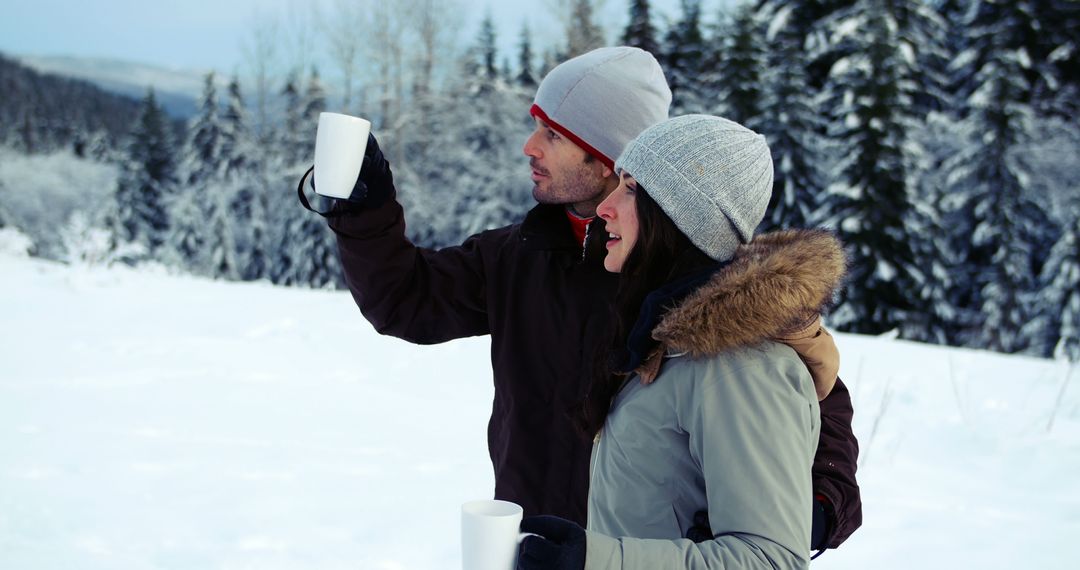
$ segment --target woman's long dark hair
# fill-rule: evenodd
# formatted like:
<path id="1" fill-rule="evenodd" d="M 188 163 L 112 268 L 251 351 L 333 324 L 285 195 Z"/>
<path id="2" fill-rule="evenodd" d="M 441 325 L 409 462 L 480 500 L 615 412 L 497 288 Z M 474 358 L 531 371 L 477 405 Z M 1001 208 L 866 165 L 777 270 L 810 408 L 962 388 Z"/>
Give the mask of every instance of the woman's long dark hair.
<path id="1" fill-rule="evenodd" d="M 639 184 L 635 191 L 635 203 L 639 227 L 636 241 L 621 269 L 614 301 L 608 321 L 608 329 L 601 341 L 581 419 L 581 426 L 587 435 L 594 436 L 604 424 L 613 398 L 626 377 L 626 373 L 617 370 L 618 365 L 625 360 L 627 352 L 627 339 L 638 318 L 642 304 L 649 293 L 673 280 L 716 263 L 692 243 L 676 226 L 644 188 Z M 653 340 L 648 352 L 657 345 Z"/>

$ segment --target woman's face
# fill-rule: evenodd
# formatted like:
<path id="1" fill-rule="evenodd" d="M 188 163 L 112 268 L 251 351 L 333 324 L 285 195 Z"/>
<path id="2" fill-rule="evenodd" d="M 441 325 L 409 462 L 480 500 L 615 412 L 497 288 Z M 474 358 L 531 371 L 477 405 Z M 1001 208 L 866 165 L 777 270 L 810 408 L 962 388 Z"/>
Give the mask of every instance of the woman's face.
<path id="1" fill-rule="evenodd" d="M 619 179 L 619 185 L 597 208 L 597 214 L 606 221 L 606 230 L 609 236 L 606 246 L 608 251 L 604 261 L 605 270 L 612 272 L 619 273 L 637 240 L 639 229 L 635 197 L 637 182 L 623 171 Z"/>

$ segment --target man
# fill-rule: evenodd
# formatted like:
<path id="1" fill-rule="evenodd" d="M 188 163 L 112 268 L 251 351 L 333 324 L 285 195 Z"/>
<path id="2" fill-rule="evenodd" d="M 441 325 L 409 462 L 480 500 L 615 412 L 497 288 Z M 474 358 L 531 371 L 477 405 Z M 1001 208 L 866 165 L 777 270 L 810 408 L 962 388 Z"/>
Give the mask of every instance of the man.
<path id="1" fill-rule="evenodd" d="M 495 497 L 522 504 L 526 515 L 551 514 L 585 525 L 591 441 L 581 436 L 575 419 L 584 397 L 617 278 L 603 269 L 604 247 L 602 224 L 591 222 L 597 205 L 618 185 L 612 164 L 625 145 L 645 128 L 666 118 L 672 94 L 654 57 L 634 47 L 600 48 L 556 66 L 540 84 L 531 112 L 536 128 L 523 146 L 532 170 L 533 196 L 539 203 L 521 223 L 476 234 L 459 246 L 435 251 L 416 247 L 406 239 L 402 207 L 396 202 L 391 172 L 373 137 L 369 141 L 364 165 L 351 201 L 337 203 L 329 223 L 336 234 L 346 279 L 358 307 L 379 332 L 420 344 L 433 344 L 461 337 L 491 334 L 495 393 L 488 429 L 489 451 L 495 474 Z M 854 476 L 857 444 L 851 430 L 851 405 L 847 389 L 840 382 L 822 403 L 822 437 L 815 463 L 815 547 L 838 546 L 861 522 L 861 504 Z"/>

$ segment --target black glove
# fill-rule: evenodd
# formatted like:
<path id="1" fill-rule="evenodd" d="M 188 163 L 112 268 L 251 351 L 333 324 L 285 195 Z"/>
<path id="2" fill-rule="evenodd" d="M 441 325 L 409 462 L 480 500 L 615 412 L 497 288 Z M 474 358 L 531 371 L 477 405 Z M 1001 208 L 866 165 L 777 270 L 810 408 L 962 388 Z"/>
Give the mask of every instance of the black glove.
<path id="1" fill-rule="evenodd" d="M 711 529 L 707 511 L 703 510 L 696 512 L 693 519 L 693 525 L 686 532 L 685 537 L 696 543 L 712 540 L 714 536 Z"/>
<path id="2" fill-rule="evenodd" d="M 366 208 L 373 208 L 382 204 L 390 195 L 394 188 L 392 174 L 389 163 L 385 158 L 373 134 L 369 133 L 366 149 L 358 179 L 348 200 L 362 204 Z"/>
<path id="3" fill-rule="evenodd" d="M 330 211 L 322 211 L 312 207 L 305 194 L 304 184 L 310 175 L 311 184 L 315 185 L 314 167 L 310 168 L 300 180 L 297 189 L 298 197 L 303 207 L 327 218 L 332 218 L 381 205 L 393 193 L 393 179 L 389 164 L 384 157 L 374 136 L 370 131 L 359 175 L 352 191 L 347 199 L 334 200 Z"/>
<path id="4" fill-rule="evenodd" d="M 832 508 L 823 497 L 815 497 L 814 501 L 812 521 L 811 550 L 823 550 L 827 548 L 827 539 L 831 529 L 829 522 L 831 519 Z"/>
<path id="5" fill-rule="evenodd" d="M 584 570 L 586 554 L 586 537 L 585 530 L 574 522 L 553 516 L 544 515 L 524 518 L 520 525 L 520 531 L 540 535 L 525 537 L 519 545 L 519 553 L 516 570 Z"/>

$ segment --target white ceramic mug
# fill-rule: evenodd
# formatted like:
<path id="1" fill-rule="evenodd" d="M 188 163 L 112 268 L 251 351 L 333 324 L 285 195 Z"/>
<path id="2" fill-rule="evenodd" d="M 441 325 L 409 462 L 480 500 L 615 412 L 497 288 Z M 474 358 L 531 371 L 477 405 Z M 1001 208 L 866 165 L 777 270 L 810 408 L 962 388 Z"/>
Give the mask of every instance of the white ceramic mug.
<path id="1" fill-rule="evenodd" d="M 462 570 L 513 570 L 516 564 L 519 542 L 529 533 L 522 533 L 519 528 L 523 515 L 522 507 L 512 502 L 497 500 L 478 500 L 464 503 L 461 510 Z"/>
<path id="2" fill-rule="evenodd" d="M 371 126 L 370 122 L 364 119 L 338 113 L 320 112 L 316 141 L 314 165 L 314 184 L 315 192 L 324 196 L 342 199 L 349 199 L 360 172 Z"/>

